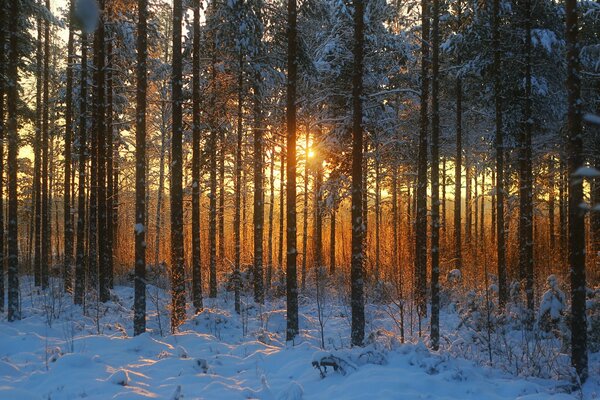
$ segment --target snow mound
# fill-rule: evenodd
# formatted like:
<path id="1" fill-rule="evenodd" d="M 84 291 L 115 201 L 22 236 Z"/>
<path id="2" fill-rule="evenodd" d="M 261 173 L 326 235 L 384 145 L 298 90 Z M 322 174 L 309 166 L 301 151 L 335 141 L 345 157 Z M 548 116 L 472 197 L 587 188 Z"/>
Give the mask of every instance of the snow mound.
<path id="1" fill-rule="evenodd" d="M 127 386 L 128 386 L 129 382 L 130 382 L 129 377 L 129 375 L 127 371 L 123 369 L 118 369 L 109 377 L 108 381 L 116 385 Z"/>

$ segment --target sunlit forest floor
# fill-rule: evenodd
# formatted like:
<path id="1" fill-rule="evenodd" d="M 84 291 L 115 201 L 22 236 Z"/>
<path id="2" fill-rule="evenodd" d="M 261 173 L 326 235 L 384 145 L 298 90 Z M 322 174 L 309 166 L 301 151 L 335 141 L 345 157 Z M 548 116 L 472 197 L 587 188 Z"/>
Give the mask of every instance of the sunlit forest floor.
<path id="1" fill-rule="evenodd" d="M 242 297 L 244 306 L 240 315 L 234 312 L 233 295 L 223 287 L 219 299 L 205 299 L 203 312 L 194 316 L 188 309 L 188 318 L 178 334 L 169 334 L 168 292 L 158 286 L 149 286 L 147 304 L 149 333 L 132 338 L 133 290 L 128 284 L 116 285 L 111 301 L 103 305 L 89 297 L 84 311 L 63 293 L 57 280 L 45 294 L 33 286 L 32 279 L 26 278 L 21 282 L 23 320 L 11 323 L 0 321 L 0 399 L 124 399 L 147 398 L 174 399 L 409 399 L 597 399 L 600 395 L 600 353 L 591 353 L 590 378 L 583 388 L 573 385 L 568 356 L 557 325 L 555 330 L 525 329 L 515 320 L 500 320 L 493 309 L 483 307 L 478 293 L 443 292 L 441 351 L 428 351 L 428 320 L 423 318 L 419 337 L 419 325 L 411 307 L 385 298 L 367 299 L 367 347 L 350 349 L 350 314 L 345 294 L 334 288 L 345 287 L 336 281 L 323 288 L 308 288 L 300 297 L 300 317 L 301 335 L 295 343 L 285 343 L 285 298 L 273 297 L 262 307 L 257 307 L 249 294 Z M 337 369 L 313 366 L 327 360 L 333 361 Z"/>

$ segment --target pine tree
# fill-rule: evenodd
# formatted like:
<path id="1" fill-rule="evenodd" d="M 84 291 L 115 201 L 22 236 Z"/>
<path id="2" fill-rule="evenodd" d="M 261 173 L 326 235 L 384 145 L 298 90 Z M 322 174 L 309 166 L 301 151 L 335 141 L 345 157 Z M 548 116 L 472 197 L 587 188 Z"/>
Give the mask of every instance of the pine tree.
<path id="1" fill-rule="evenodd" d="M 76 304 L 83 305 L 86 282 L 86 264 L 85 243 L 84 239 L 85 235 L 86 198 L 85 194 L 86 180 L 86 162 L 87 118 L 86 119 L 87 108 L 87 32 L 81 31 L 81 70 L 80 85 L 79 108 L 79 126 L 78 149 L 78 200 L 77 223 L 77 235 L 75 269 L 75 279 L 74 302 Z"/>
<path id="2" fill-rule="evenodd" d="M 18 73 L 18 66 L 20 58 L 19 51 L 19 38 L 20 30 L 19 23 L 21 16 L 20 1 L 10 2 L 8 26 L 9 35 L 7 79 L 7 127 L 8 149 L 7 165 L 8 173 L 8 300 L 8 322 L 21 319 L 19 304 L 19 271 L 18 248 L 18 208 L 17 175 L 18 166 L 17 157 L 19 148 L 18 137 L 17 104 L 19 100 L 18 85 L 19 78 Z"/>
<path id="3" fill-rule="evenodd" d="M 64 217 L 64 251 L 63 272 L 64 290 L 71 293 L 72 287 L 72 276 L 73 240 L 73 234 L 71 208 L 71 145 L 73 134 L 73 123 L 72 119 L 73 115 L 72 105 L 73 101 L 73 71 L 74 33 L 72 16 L 74 11 L 74 0 L 69 1 L 69 28 L 67 50 L 66 85 L 65 116 L 65 146 L 64 155 L 65 159 L 64 170 L 64 207 L 63 211 Z"/>
<path id="4" fill-rule="evenodd" d="M 147 90 L 147 21 L 148 7 L 147 0 L 138 0 L 138 22 L 136 74 L 137 80 L 136 105 L 136 183 L 135 187 L 136 193 L 135 218 L 135 271 L 134 328 L 134 336 L 144 333 L 146 329 L 146 228 L 145 224 L 146 216 L 146 206 L 145 202 L 146 196 L 146 126 Z"/>
<path id="5" fill-rule="evenodd" d="M 575 173 L 583 164 L 583 152 L 581 106 L 581 87 L 578 34 L 579 25 L 578 21 L 577 0 L 566 0 L 565 4 L 566 22 L 567 62 L 567 79 L 566 83 L 568 110 L 567 142 L 569 183 L 568 188 L 568 236 L 569 262 L 571 285 L 571 362 L 577 373 L 581 382 L 585 382 L 588 376 L 587 331 L 586 306 L 585 236 L 585 210 L 580 206 L 583 201 L 583 177 Z"/>
<path id="6" fill-rule="evenodd" d="M 292 341 L 299 332 L 296 261 L 297 257 L 296 238 L 297 229 L 296 222 L 296 105 L 298 41 L 297 34 L 297 9 L 296 0 L 287 0 L 288 21 L 287 34 L 287 75 L 286 108 L 287 139 L 286 152 L 287 159 L 286 188 L 286 250 L 287 254 L 286 265 L 287 314 L 286 341 Z"/>
<path id="7" fill-rule="evenodd" d="M 504 208 L 504 148 L 503 125 L 502 100 L 502 80 L 501 73 L 502 63 L 501 59 L 500 8 L 500 0 L 493 0 L 493 31 L 492 46 L 494 50 L 493 70 L 494 78 L 495 129 L 496 172 L 496 188 L 495 192 L 496 208 L 497 265 L 498 277 L 499 299 L 500 305 L 505 305 L 508 298 L 507 283 L 505 235 Z"/>
<path id="8" fill-rule="evenodd" d="M 193 100 L 193 112 L 192 167 L 192 229 L 191 233 L 192 237 L 192 293 L 193 303 L 196 313 L 202 310 L 202 287 L 200 255 L 201 248 L 200 237 L 200 129 L 200 29 L 200 0 L 196 0 L 193 6 L 193 67 L 192 65 L 193 73 L 192 92 Z"/>
<path id="9" fill-rule="evenodd" d="M 172 45 L 173 52 L 171 85 L 172 89 L 172 132 L 171 191 L 170 195 L 171 205 L 171 279 L 172 302 L 171 330 L 176 333 L 178 326 L 185 320 L 185 290 L 183 224 L 183 200 L 182 177 L 183 164 L 182 149 L 182 135 L 183 131 L 182 120 L 182 105 L 183 101 L 182 90 L 182 54 L 181 50 L 182 18 L 183 13 L 182 0 L 174 0 L 173 7 L 173 22 Z"/>
<path id="10" fill-rule="evenodd" d="M 363 194 L 363 128 L 362 124 L 363 114 L 362 104 L 363 86 L 364 33 L 364 4 L 362 0 L 354 0 L 354 33 L 352 89 L 352 205 L 352 250 L 351 273 L 351 309 L 352 313 L 351 330 L 351 342 L 353 346 L 362 346 L 364 339 L 365 318 L 364 313 L 364 278 L 363 274 L 364 254 L 364 247 Z"/>
<path id="11" fill-rule="evenodd" d="M 427 149 L 428 123 L 429 116 L 428 112 L 429 90 L 429 35 L 430 37 L 429 5 L 428 0 L 421 0 L 422 25 L 421 64 L 421 93 L 420 116 L 420 126 L 418 156 L 418 169 L 417 176 L 415 244 L 416 245 L 415 256 L 415 266 L 416 298 L 419 316 L 423 317 L 427 315 L 426 304 L 426 282 L 427 260 Z"/>
<path id="12" fill-rule="evenodd" d="M 431 78 L 432 86 L 431 98 L 432 102 L 431 127 L 431 335 L 432 347 L 435 351 L 439 349 L 440 321 L 439 322 L 440 306 L 439 288 L 440 260 L 440 216 L 439 187 L 439 166 L 440 162 L 439 155 L 440 114 L 439 107 L 439 54 L 440 40 L 439 25 L 440 7 L 439 0 L 433 0 L 432 9 L 432 30 L 431 34 L 432 38 L 432 74 Z"/>

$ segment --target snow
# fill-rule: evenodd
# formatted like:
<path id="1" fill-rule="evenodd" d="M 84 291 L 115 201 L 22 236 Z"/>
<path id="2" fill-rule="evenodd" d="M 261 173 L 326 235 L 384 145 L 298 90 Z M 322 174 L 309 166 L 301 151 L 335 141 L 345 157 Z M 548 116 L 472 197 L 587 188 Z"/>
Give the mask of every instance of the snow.
<path id="1" fill-rule="evenodd" d="M 432 353 L 421 340 L 401 345 L 393 330 L 394 323 L 386 313 L 377 311 L 379 306 L 367 305 L 369 319 L 367 345 L 363 348 L 349 348 L 349 321 L 346 307 L 328 304 L 325 311 L 328 317 L 325 334 L 327 349 L 320 349 L 320 333 L 314 301 L 308 297 L 300 296 L 301 335 L 293 345 L 285 342 L 284 301 L 276 298 L 263 307 L 255 306 L 248 295 L 244 316 L 235 315 L 231 294 L 225 294 L 217 300 L 205 299 L 205 311 L 195 316 L 190 316 L 177 335 L 159 336 L 158 321 L 167 330 L 168 313 L 156 307 L 157 302 L 149 299 L 147 306 L 149 332 L 132 338 L 133 290 L 127 286 L 116 286 L 111 301 L 101 306 L 89 297 L 86 315 L 65 296 L 58 295 L 52 302 L 55 317 L 49 325 L 46 315 L 49 299 L 32 286 L 31 278 L 24 278 L 22 284 L 23 320 L 10 323 L 0 320 L 0 399 L 111 399 L 257 399 L 272 400 L 331 399 L 546 399 L 579 399 L 580 392 L 567 393 L 567 381 L 518 377 L 464 359 L 451 357 L 447 352 Z M 585 387 L 583 398 L 592 400 L 600 394 L 598 356 L 592 353 L 589 383 Z M 344 374 L 329 369 L 323 378 L 312 364 L 330 356 L 349 365 Z M 443 331 L 456 324 L 456 314 L 442 314 Z M 168 297 L 160 288 L 150 287 L 149 291 L 168 303 Z"/>
<path id="2" fill-rule="evenodd" d="M 585 114 L 583 118 L 584 120 L 585 121 L 591 124 L 598 125 L 600 125 L 600 116 L 594 114 L 589 113 Z"/>
<path id="3" fill-rule="evenodd" d="M 596 178 L 600 177 L 600 171 L 599 171 L 595 168 L 586 166 L 582 166 L 577 169 L 573 174 L 573 176 L 579 177 L 592 178 Z"/>

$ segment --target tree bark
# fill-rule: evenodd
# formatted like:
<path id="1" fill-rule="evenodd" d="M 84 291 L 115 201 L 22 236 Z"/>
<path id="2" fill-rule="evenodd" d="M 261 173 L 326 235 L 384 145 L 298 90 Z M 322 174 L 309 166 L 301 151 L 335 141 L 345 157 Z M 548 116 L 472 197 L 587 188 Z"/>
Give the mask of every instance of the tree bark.
<path id="1" fill-rule="evenodd" d="M 353 143 L 352 150 L 352 189 L 351 193 L 352 207 L 352 248 L 351 271 L 351 310 L 352 314 L 351 325 L 351 342 L 353 346 L 363 346 L 365 325 L 364 306 L 364 225 L 363 200 L 363 129 L 362 124 L 363 112 L 362 108 L 363 82 L 364 34 L 364 5 L 363 0 L 354 0 L 354 31 L 352 95 L 352 139 Z"/>
<path id="2" fill-rule="evenodd" d="M 439 112 L 439 49 L 440 45 L 439 30 L 439 19 L 440 9 L 439 0 L 433 0 L 432 15 L 432 84 L 431 147 L 431 298 L 431 334 L 432 348 L 437 351 L 439 349 L 440 321 L 439 269 L 440 221 L 439 182 L 439 133 L 440 129 Z"/>
<path id="3" fill-rule="evenodd" d="M 86 142 L 87 120 L 86 116 L 87 110 L 87 33 L 81 32 L 81 67 L 80 90 L 80 104 L 78 150 L 78 201 L 77 224 L 77 238 L 76 251 L 75 274 L 74 304 L 83 305 L 84 300 L 86 264 L 85 243 L 85 221 L 86 209 L 85 205 L 86 199 L 85 193 L 86 169 L 86 155 L 87 151 Z"/>
<path id="4" fill-rule="evenodd" d="M 69 1 L 69 28 L 67 50 L 66 83 L 65 118 L 65 137 L 64 142 L 65 146 L 64 155 L 65 159 L 64 170 L 64 207 L 63 211 L 64 217 L 64 250 L 63 273 L 64 288 L 65 292 L 72 292 L 72 273 L 71 269 L 73 253 L 73 235 L 71 205 L 71 145 L 73 134 L 73 125 L 72 121 L 73 113 L 72 107 L 73 93 L 73 68 L 72 70 L 74 48 L 73 39 L 74 34 L 73 27 L 72 14 L 74 10 L 74 0 Z"/>
<path id="5" fill-rule="evenodd" d="M 494 86 L 495 120 L 496 182 L 495 197 L 496 203 L 497 266 L 499 293 L 499 302 L 501 306 L 505 305 L 508 299 L 506 260 L 504 209 L 504 150 L 503 127 L 503 115 L 502 78 L 501 73 L 502 69 L 501 50 L 500 45 L 501 41 L 500 24 L 500 0 L 493 0 L 493 38 L 494 58 L 493 64 Z"/>
<path id="6" fill-rule="evenodd" d="M 18 248 L 18 207 L 17 174 L 18 167 L 17 158 L 19 147 L 18 139 L 17 104 L 19 100 L 18 87 L 18 75 L 19 53 L 18 38 L 20 34 L 19 22 L 20 18 L 20 1 L 12 1 L 10 5 L 8 26 L 9 32 L 9 44 L 7 76 L 8 87 L 7 96 L 7 119 L 8 153 L 7 161 L 8 173 L 8 313 L 7 317 L 9 322 L 21 319 L 19 304 L 19 271 Z"/>
<path id="7" fill-rule="evenodd" d="M 136 209 L 134 237 L 135 241 L 135 281 L 134 318 L 134 335 L 140 335 L 146 331 L 146 231 L 145 220 L 146 206 L 145 202 L 146 196 L 146 131 L 147 79 L 147 0 L 138 0 L 138 25 L 136 74 L 137 82 L 136 105 Z"/>
<path id="8" fill-rule="evenodd" d="M 416 288 L 415 296 L 417 303 L 419 316 L 423 317 L 427 315 L 426 298 L 427 245 L 427 156 L 428 148 L 427 144 L 428 126 L 429 76 L 430 53 L 429 48 L 430 33 L 429 10 L 429 5 L 428 0 L 421 0 L 422 16 L 422 38 L 421 85 L 420 127 L 418 157 L 417 189 L 416 198 L 417 203 L 416 208 L 415 268 Z"/>
<path id="9" fill-rule="evenodd" d="M 455 268 L 459 270 L 462 266 L 462 176 L 462 80 L 459 75 L 456 80 L 456 145 L 455 168 L 455 179 L 454 194 L 455 198 L 454 207 L 454 250 Z M 461 30 L 462 5 L 460 0 L 457 1 L 457 30 Z M 459 48 L 457 56 L 457 65 L 460 65 L 462 61 Z"/>
<path id="10" fill-rule="evenodd" d="M 192 228 L 191 232 L 192 238 L 192 301 L 196 314 L 203 309 L 202 298 L 201 254 L 200 227 L 200 160 L 201 156 L 200 145 L 201 126 L 200 115 L 200 47 L 200 0 L 196 0 L 193 4 L 193 81 L 192 86 L 193 106 L 192 112 L 193 116 L 192 161 Z"/>
<path id="11" fill-rule="evenodd" d="M 286 341 L 292 341 L 299 332 L 296 261 L 297 257 L 296 238 L 296 151 L 296 96 L 297 74 L 297 9 L 296 0 L 287 0 L 288 21 L 287 38 L 287 75 L 286 108 L 287 141 L 286 153 L 287 157 L 286 214 L 286 249 L 287 253 L 286 266 L 287 310 L 287 318 Z"/>
<path id="12" fill-rule="evenodd" d="M 171 332 L 176 332 L 179 326 L 185 320 L 185 287 L 184 264 L 183 211 L 182 166 L 182 135 L 183 131 L 182 122 L 182 56 L 181 51 L 182 17 L 183 12 L 182 0 L 174 0 L 173 11 L 173 26 L 172 47 L 173 51 L 172 72 L 172 133 L 171 194 L 170 192 L 171 208 L 171 281 L 172 301 Z"/>
<path id="13" fill-rule="evenodd" d="M 580 205 L 583 201 L 583 177 L 576 175 L 576 171 L 583 166 L 583 155 L 580 82 L 580 66 L 579 57 L 580 47 L 578 43 L 578 17 L 576 0 L 565 0 L 566 24 L 567 58 L 568 69 L 566 85 L 568 96 L 568 124 L 567 133 L 569 185 L 568 196 L 569 224 L 569 262 L 571 282 L 571 347 L 572 351 L 571 361 L 582 383 L 586 381 L 588 374 L 586 304 L 585 238 L 585 211 Z"/>
<path id="14" fill-rule="evenodd" d="M 42 118 L 42 140 L 41 144 L 42 158 L 41 172 L 42 188 L 41 221 L 41 285 L 42 289 L 47 289 L 49 282 L 49 277 L 50 251 L 51 241 L 49 199 L 50 198 L 49 185 L 49 83 L 49 67 L 50 45 L 50 27 L 48 21 L 44 21 L 44 47 L 43 70 L 43 80 L 42 101 L 43 105 Z M 50 1 L 46 0 L 45 4 L 47 9 L 50 9 Z"/>
<path id="15" fill-rule="evenodd" d="M 533 124 L 532 105 L 532 73 L 531 4 L 531 0 L 525 0 L 524 4 L 525 32 L 525 46 L 524 50 L 525 62 L 525 99 L 523 120 L 519 140 L 519 196 L 519 261 L 520 279 L 525 281 L 525 290 L 528 310 L 532 313 L 534 308 L 533 277 L 533 236 L 532 175 L 531 145 Z"/>

